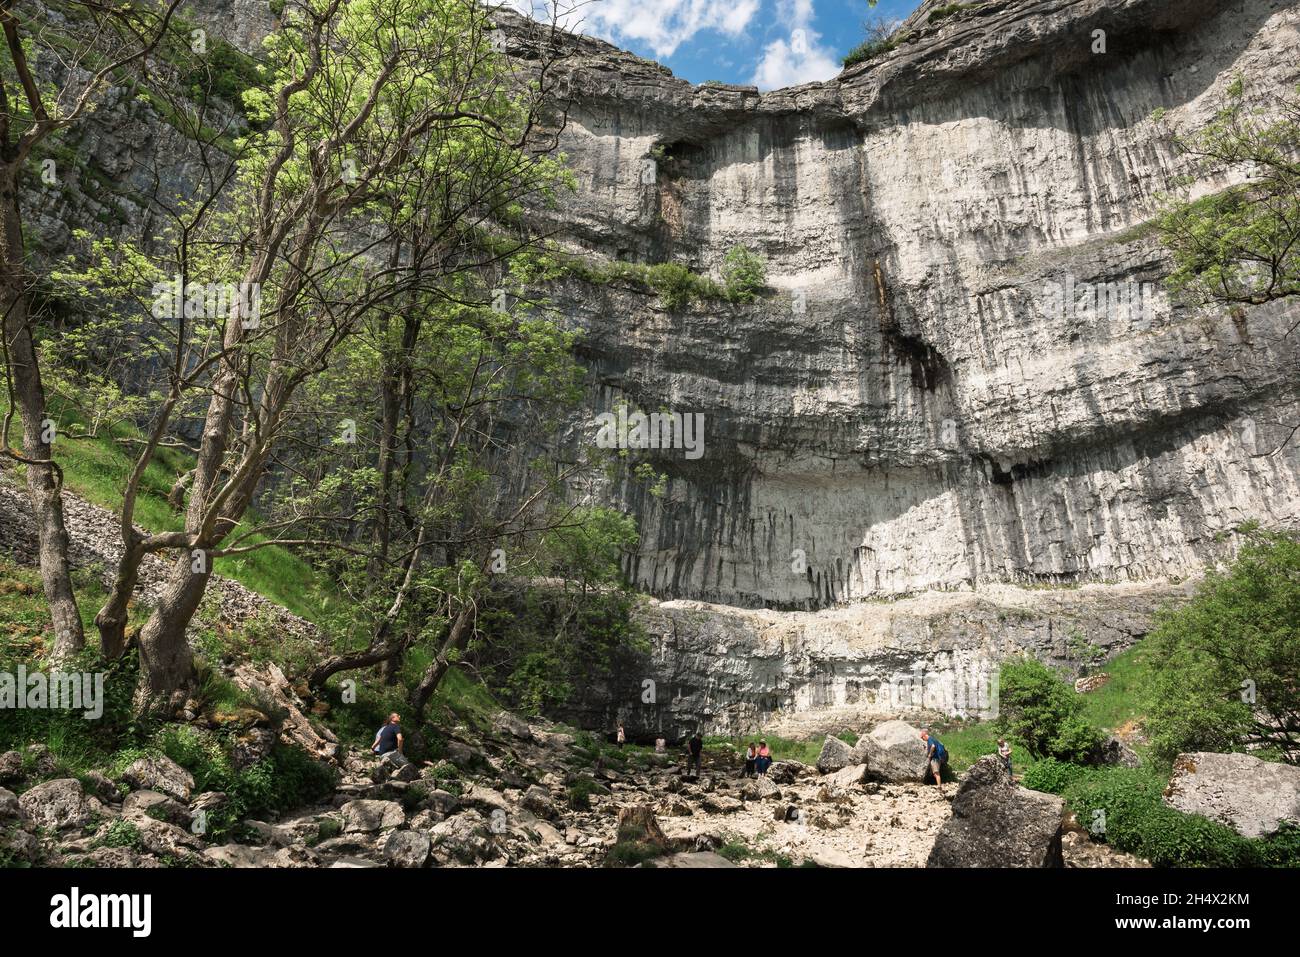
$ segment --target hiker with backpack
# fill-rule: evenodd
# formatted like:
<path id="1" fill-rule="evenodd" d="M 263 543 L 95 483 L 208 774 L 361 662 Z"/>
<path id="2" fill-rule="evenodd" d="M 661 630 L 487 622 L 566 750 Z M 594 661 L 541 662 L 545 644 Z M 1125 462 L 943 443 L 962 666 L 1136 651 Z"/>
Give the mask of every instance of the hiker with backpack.
<path id="1" fill-rule="evenodd" d="M 927 743 L 927 758 L 929 771 L 933 776 L 941 797 L 944 795 L 942 783 L 942 770 L 948 756 L 946 749 L 938 738 L 929 733 L 929 728 L 921 732 L 921 739 Z"/>

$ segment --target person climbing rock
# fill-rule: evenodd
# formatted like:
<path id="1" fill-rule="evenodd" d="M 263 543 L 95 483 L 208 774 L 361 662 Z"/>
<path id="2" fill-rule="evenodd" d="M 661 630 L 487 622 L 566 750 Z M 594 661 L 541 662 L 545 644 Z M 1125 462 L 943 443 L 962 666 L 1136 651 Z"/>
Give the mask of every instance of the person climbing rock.
<path id="1" fill-rule="evenodd" d="M 998 743 L 998 754 L 1002 761 L 1006 769 L 1009 776 L 1013 777 L 1012 763 L 1011 758 L 1012 749 L 1008 742 L 1003 738 L 999 738 Z"/>
<path id="2" fill-rule="evenodd" d="M 742 772 L 742 778 L 749 778 L 755 776 L 756 772 L 756 763 L 758 755 L 757 745 L 751 741 L 748 745 L 745 756 L 744 768 Z"/>
<path id="3" fill-rule="evenodd" d="M 927 759 L 929 763 L 929 771 L 933 776 L 941 797 L 944 796 L 942 781 L 942 769 L 947 760 L 947 751 L 941 741 L 935 736 L 930 733 L 928 728 L 921 732 L 921 739 L 927 743 Z"/>
<path id="4" fill-rule="evenodd" d="M 371 747 L 372 753 L 381 756 L 390 752 L 395 751 L 402 754 L 404 742 L 400 721 L 400 714 L 392 713 L 385 724 L 380 728 Z"/>
<path id="5" fill-rule="evenodd" d="M 700 773 L 702 761 L 703 739 L 698 729 L 688 743 L 688 773 L 693 766 L 694 770 L 694 776 L 698 778 Z"/>
<path id="6" fill-rule="evenodd" d="M 771 751 L 766 741 L 760 741 L 756 761 L 756 770 L 759 776 L 766 776 L 768 770 L 772 763 Z"/>

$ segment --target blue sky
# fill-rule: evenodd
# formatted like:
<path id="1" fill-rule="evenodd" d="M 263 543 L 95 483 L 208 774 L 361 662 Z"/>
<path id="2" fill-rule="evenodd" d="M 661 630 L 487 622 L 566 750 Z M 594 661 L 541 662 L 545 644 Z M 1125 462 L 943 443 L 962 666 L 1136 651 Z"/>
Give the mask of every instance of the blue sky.
<path id="1" fill-rule="evenodd" d="M 864 38 L 864 21 L 873 16 L 904 18 L 919 5 L 920 0 L 881 0 L 873 11 L 866 0 L 584 0 L 566 0 L 577 8 L 569 16 L 570 26 L 668 66 L 677 75 L 696 83 L 711 80 L 756 85 L 765 90 L 831 77 L 840 71 L 840 59 Z M 545 0 L 509 0 L 527 12 L 531 6 L 539 10 Z"/>

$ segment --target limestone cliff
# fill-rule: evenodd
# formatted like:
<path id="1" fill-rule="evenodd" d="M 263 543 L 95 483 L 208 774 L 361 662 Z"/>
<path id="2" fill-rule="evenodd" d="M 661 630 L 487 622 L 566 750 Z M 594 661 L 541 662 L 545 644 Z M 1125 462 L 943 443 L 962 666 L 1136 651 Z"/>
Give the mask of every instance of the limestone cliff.
<path id="1" fill-rule="evenodd" d="M 638 517 L 642 542 L 628 572 L 652 596 L 644 618 L 654 649 L 576 706 L 588 723 L 625 719 L 644 730 L 755 726 L 779 711 L 886 705 L 899 674 L 940 674 L 1024 651 L 1075 664 L 1084 645 L 1111 652 L 1143 634 L 1158 603 L 1184 594 L 1179 583 L 1232 552 L 1240 522 L 1300 528 L 1300 443 L 1273 452 L 1300 416 L 1295 303 L 1225 314 L 1168 301 L 1093 312 L 1056 308 L 1051 290 L 1071 282 L 1156 288 L 1169 265 L 1146 228 L 1186 163 L 1172 137 L 1204 125 L 1238 75 L 1257 104 L 1300 82 L 1300 0 L 992 0 L 930 24 L 931 0 L 910 18 L 906 43 L 829 81 L 771 92 L 716 84 L 694 86 L 652 63 L 590 38 L 562 35 L 568 116 L 562 145 L 579 186 L 551 215 L 569 247 L 590 261 L 677 262 L 711 273 L 736 244 L 765 256 L 770 290 L 752 305 L 698 302 L 674 310 L 646 289 L 574 278 L 547 291 L 570 322 L 583 329 L 590 398 L 559 443 L 591 442 L 591 419 L 621 403 L 705 416 L 705 455 L 659 454 L 652 461 L 669 479 L 662 497 L 626 477 L 594 492 Z M 124 180 L 152 175 L 148 156 L 184 156 L 173 132 L 155 121 L 139 137 L 90 133 L 96 165 Z M 43 243 L 56 251 L 101 198 L 73 187 L 31 197 L 31 219 Z M 201 0 L 190 12 L 248 50 L 275 24 L 260 0 Z M 539 35 L 502 13 L 506 50 L 525 63 Z M 124 103 L 103 116 L 137 122 L 142 106 Z"/>
<path id="2" fill-rule="evenodd" d="M 672 731 L 695 724 L 751 728 L 782 712 L 853 706 L 889 710 L 899 675 L 922 671 L 950 685 L 954 668 L 1025 651 L 1069 663 L 1068 635 L 1113 652 L 1145 632 L 1152 609 L 1183 592 L 1172 585 L 1231 553 L 1242 521 L 1294 528 L 1300 523 L 1300 445 L 1274 451 L 1298 418 L 1296 304 L 1258 308 L 1233 317 L 1156 297 L 1152 306 L 1079 313 L 1052 307 L 1053 284 L 1111 283 L 1158 291 L 1169 262 L 1146 228 L 1175 179 L 1189 171 L 1172 138 L 1206 123 L 1236 76 L 1258 104 L 1300 81 L 1300 4 L 1275 0 L 1005 0 L 928 24 L 929 2 L 910 19 L 911 38 L 890 54 L 824 83 L 776 91 L 683 82 L 662 68 L 591 39 L 569 39 L 571 107 L 564 144 L 580 185 L 560 216 L 575 248 L 594 258 L 673 261 L 716 272 L 728 248 L 743 244 L 767 257 L 770 295 L 758 304 L 667 307 L 651 294 L 575 282 L 557 297 L 587 335 L 592 414 L 627 401 L 640 408 L 704 413 L 707 451 L 698 461 L 668 452 L 653 460 L 671 479 L 662 498 L 627 480 L 604 493 L 638 515 L 643 542 L 629 569 L 638 585 L 662 598 L 783 609 L 849 608 L 812 614 L 743 611 L 671 600 L 646 613 L 654 653 L 591 695 L 586 718 Z M 1075 593 L 990 585 L 1094 586 Z M 928 591 L 973 590 L 947 604 Z M 866 600 L 919 594 L 894 606 Z M 1227 185 L 1202 181 L 1198 194 Z"/>
<path id="3" fill-rule="evenodd" d="M 578 40 L 565 149 L 580 180 L 564 216 L 569 232 L 594 256 L 685 262 L 710 271 L 736 243 L 764 254 L 774 294 L 757 305 L 665 308 L 654 297 L 577 283 L 560 298 L 587 330 L 594 412 L 626 397 L 639 407 L 705 414 L 706 454 L 695 462 L 670 453 L 655 462 L 672 476 L 666 496 L 656 500 L 629 482 L 615 492 L 641 519 L 642 548 L 632 570 L 638 583 L 657 595 L 748 605 L 816 607 L 862 598 L 1007 581 L 1054 583 L 1137 581 L 1191 575 L 1231 548 L 1231 530 L 1246 519 L 1293 527 L 1300 522 L 1300 447 L 1269 455 L 1297 417 L 1296 339 L 1281 334 L 1297 317 L 1296 305 L 1256 309 L 1236 318 L 1161 301 L 1145 315 L 1053 316 L 1049 283 L 1158 283 L 1168 269 L 1161 251 L 1141 230 L 1185 166 L 1170 136 L 1204 124 L 1237 74 L 1260 102 L 1300 81 L 1300 5 L 1288 1 L 1022 0 L 990 3 L 921 30 L 889 57 L 848 70 L 836 80 L 760 95 L 753 89 L 690 84 L 594 40 Z M 1090 52 L 1096 29 L 1107 30 L 1108 53 Z M 794 549 L 805 552 L 807 569 L 791 570 Z"/>

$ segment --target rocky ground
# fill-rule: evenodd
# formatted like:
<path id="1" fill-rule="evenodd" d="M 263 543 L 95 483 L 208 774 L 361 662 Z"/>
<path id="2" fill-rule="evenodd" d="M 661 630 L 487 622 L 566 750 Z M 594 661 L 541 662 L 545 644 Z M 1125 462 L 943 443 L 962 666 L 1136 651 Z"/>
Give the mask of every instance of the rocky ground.
<path id="1" fill-rule="evenodd" d="M 235 835 L 210 841 L 203 822 L 227 800 L 223 793 L 196 794 L 190 774 L 163 756 L 141 757 L 113 779 L 103 772 L 31 783 L 54 772 L 54 761 L 42 745 L 0 756 L 0 860 L 67 866 L 396 867 L 473 866 L 599 867 L 620 859 L 613 849 L 652 830 L 653 858 L 643 866 L 785 866 L 876 867 L 925 865 L 951 816 L 955 785 L 939 789 L 911 781 L 891 781 L 890 750 L 828 744 L 819 768 L 791 761 L 778 761 L 764 779 L 739 779 L 739 759 L 727 749 L 710 749 L 698 778 L 686 774 L 679 755 L 632 747 L 616 756 L 568 732 L 545 729 L 502 711 L 488 729 L 456 728 L 447 739 L 444 760 L 419 764 L 342 753 L 320 738 L 314 749 L 341 770 L 332 800 L 273 819 L 245 821 Z M 1083 832 L 1067 831 L 1059 811 L 1036 840 L 1045 847 L 1063 846 L 1066 866 L 1129 866 L 1138 862 L 1089 841 Z M 311 732 L 289 724 L 280 735 L 308 747 Z M 277 685 L 292 707 L 292 691 Z M 1009 785 L 1007 793 L 1032 794 Z"/>

